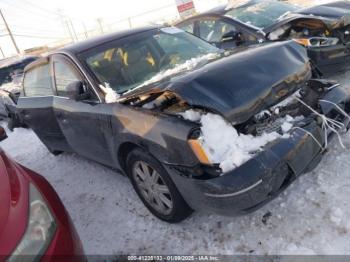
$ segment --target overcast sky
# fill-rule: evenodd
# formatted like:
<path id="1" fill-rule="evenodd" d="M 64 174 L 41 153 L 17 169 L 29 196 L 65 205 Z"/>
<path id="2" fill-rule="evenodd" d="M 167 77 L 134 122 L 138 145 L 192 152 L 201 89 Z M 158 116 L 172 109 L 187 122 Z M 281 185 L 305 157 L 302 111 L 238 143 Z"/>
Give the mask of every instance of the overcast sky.
<path id="1" fill-rule="evenodd" d="M 65 16 L 71 19 L 75 31 L 83 37 L 85 29 L 90 30 L 98 30 L 98 20 L 99 18 L 105 31 L 128 27 L 128 21 L 116 22 L 122 19 L 132 16 L 131 23 L 135 26 L 142 25 L 149 21 L 175 18 L 177 12 L 175 6 L 175 0 L 73 0 L 0 0 L 0 7 L 8 23 L 14 34 L 19 47 L 21 50 L 49 43 L 55 42 L 63 38 L 70 38 L 70 36 Z M 6 34 L 4 24 L 0 20 L 0 46 L 5 54 L 8 55 L 15 53 L 9 37 L 1 35 Z M 198 12 L 212 7 L 221 3 L 227 2 L 227 0 L 194 0 Z M 146 15 L 144 13 L 155 9 L 159 9 Z M 143 16 L 136 16 L 141 13 Z"/>

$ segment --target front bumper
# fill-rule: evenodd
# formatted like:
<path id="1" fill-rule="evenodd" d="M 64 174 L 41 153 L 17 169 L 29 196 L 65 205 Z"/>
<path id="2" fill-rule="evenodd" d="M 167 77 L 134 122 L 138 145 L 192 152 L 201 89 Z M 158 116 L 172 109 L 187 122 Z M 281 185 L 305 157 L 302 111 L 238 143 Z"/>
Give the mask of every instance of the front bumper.
<path id="1" fill-rule="evenodd" d="M 220 177 L 207 180 L 199 180 L 186 177 L 175 167 L 166 167 L 178 189 L 189 205 L 195 210 L 200 210 L 207 211 L 229 216 L 245 214 L 256 210 L 276 197 L 282 192 L 294 181 L 303 174 L 311 171 L 319 164 L 325 151 L 320 145 L 325 145 L 326 136 L 329 140 L 335 135 L 329 132 L 327 136 L 315 119 L 310 119 L 299 123 L 301 128 L 294 129 L 288 139 L 280 139 L 268 145 L 264 150 L 249 161 L 236 169 Z M 324 99 L 330 101 L 343 107 L 349 113 L 350 109 L 349 104 L 349 98 L 345 91 L 340 88 L 336 88 L 327 94 Z M 321 104 L 322 109 L 324 114 L 344 123 L 344 127 L 348 128 L 350 123 L 349 118 L 341 115 L 336 109 L 334 105 L 326 104 Z"/>
<path id="2" fill-rule="evenodd" d="M 322 72 L 325 77 L 330 76 L 336 73 L 344 71 L 350 69 L 350 45 L 338 44 L 340 45 L 325 47 L 316 47 L 308 48 L 308 56 Z"/>

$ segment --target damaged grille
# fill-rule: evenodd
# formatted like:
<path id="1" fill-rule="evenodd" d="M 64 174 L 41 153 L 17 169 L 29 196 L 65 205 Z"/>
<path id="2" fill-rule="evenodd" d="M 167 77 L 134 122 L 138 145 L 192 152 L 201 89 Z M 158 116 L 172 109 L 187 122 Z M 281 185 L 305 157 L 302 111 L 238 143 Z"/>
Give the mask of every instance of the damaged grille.
<path id="1" fill-rule="evenodd" d="M 257 127 L 256 130 L 257 135 L 261 136 L 262 135 L 265 133 L 271 133 L 275 132 L 280 133 L 282 132 L 282 127 L 281 129 L 283 122 L 279 120 L 276 121 L 272 123 L 262 125 Z"/>

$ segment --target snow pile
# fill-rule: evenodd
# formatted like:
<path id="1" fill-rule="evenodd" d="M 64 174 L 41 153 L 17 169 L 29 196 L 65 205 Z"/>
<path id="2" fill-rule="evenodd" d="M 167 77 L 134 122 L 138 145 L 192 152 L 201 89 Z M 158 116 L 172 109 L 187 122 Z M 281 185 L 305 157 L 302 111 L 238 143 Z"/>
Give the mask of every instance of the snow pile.
<path id="1" fill-rule="evenodd" d="M 111 88 L 109 83 L 105 83 L 105 86 L 101 85 L 100 86 L 100 87 L 105 94 L 105 102 L 108 103 L 113 103 L 117 102 L 120 97 L 120 96 L 116 91 Z"/>
<path id="2" fill-rule="evenodd" d="M 181 116 L 188 120 L 201 123 L 201 131 L 202 135 L 200 139 L 202 146 L 206 153 L 209 159 L 213 163 L 220 163 L 220 167 L 224 173 L 228 172 L 240 166 L 249 160 L 268 143 L 281 137 L 281 135 L 275 132 L 257 137 L 250 135 L 239 134 L 236 129 L 223 118 L 221 116 L 209 113 L 207 114 L 201 114 L 199 111 L 189 110 L 181 114 Z"/>
<path id="3" fill-rule="evenodd" d="M 186 112 L 182 113 L 179 114 L 185 119 L 193 122 L 198 122 L 200 121 L 202 117 L 202 113 L 191 109 L 192 110 L 187 110 Z"/>
<path id="4" fill-rule="evenodd" d="M 287 133 L 288 132 L 293 128 L 293 124 L 290 122 L 284 122 L 281 127 L 283 132 L 283 133 Z"/>
<path id="5" fill-rule="evenodd" d="M 282 137 L 277 133 L 265 134 L 259 137 L 255 137 L 250 135 L 239 134 L 235 128 L 224 120 L 221 116 L 211 114 L 207 114 L 202 116 L 200 121 L 202 125 L 201 132 L 202 130 L 202 145 L 210 160 L 214 163 L 220 163 L 220 167 L 224 173 L 228 172 L 240 166 L 252 158 L 256 152 L 260 151 L 266 144 L 277 139 L 277 138 Z"/>
<path id="6" fill-rule="evenodd" d="M 283 135 L 276 132 L 266 133 L 260 136 L 256 136 L 241 134 L 229 123 L 221 116 L 210 113 L 206 114 L 192 109 L 180 114 L 185 119 L 194 122 L 200 122 L 202 135 L 200 139 L 202 145 L 209 159 L 213 163 L 220 163 L 220 167 L 224 173 L 231 171 L 245 163 L 253 157 L 257 152 L 261 151 L 265 145 L 279 138 L 289 138 L 289 133 L 293 128 L 295 122 L 300 121 L 305 118 L 303 116 L 294 118 L 288 115 L 284 118 L 276 120 L 280 122 Z"/>
<path id="7" fill-rule="evenodd" d="M 194 58 L 188 60 L 182 64 L 177 64 L 174 68 L 163 71 L 157 74 L 153 77 L 147 81 L 146 81 L 139 86 L 134 89 L 134 90 L 141 87 L 157 82 L 158 82 L 165 78 L 176 74 L 184 71 L 188 71 L 193 69 L 197 67 L 202 64 L 204 64 L 211 60 L 218 58 L 221 55 L 218 53 L 211 53 L 206 55 Z"/>

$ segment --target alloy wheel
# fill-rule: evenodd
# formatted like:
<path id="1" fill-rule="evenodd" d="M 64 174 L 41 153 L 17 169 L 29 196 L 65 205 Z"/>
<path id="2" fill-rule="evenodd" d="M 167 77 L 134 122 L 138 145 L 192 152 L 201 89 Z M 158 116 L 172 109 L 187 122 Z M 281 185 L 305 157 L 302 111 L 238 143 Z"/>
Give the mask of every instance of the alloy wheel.
<path id="1" fill-rule="evenodd" d="M 142 195 L 149 205 L 153 208 L 158 212 L 164 215 L 168 215 L 172 212 L 173 208 L 173 202 L 170 191 L 168 187 L 162 178 L 157 171 L 144 161 L 139 161 L 134 164 L 132 171 L 132 174 L 137 186 L 139 189 Z"/>

